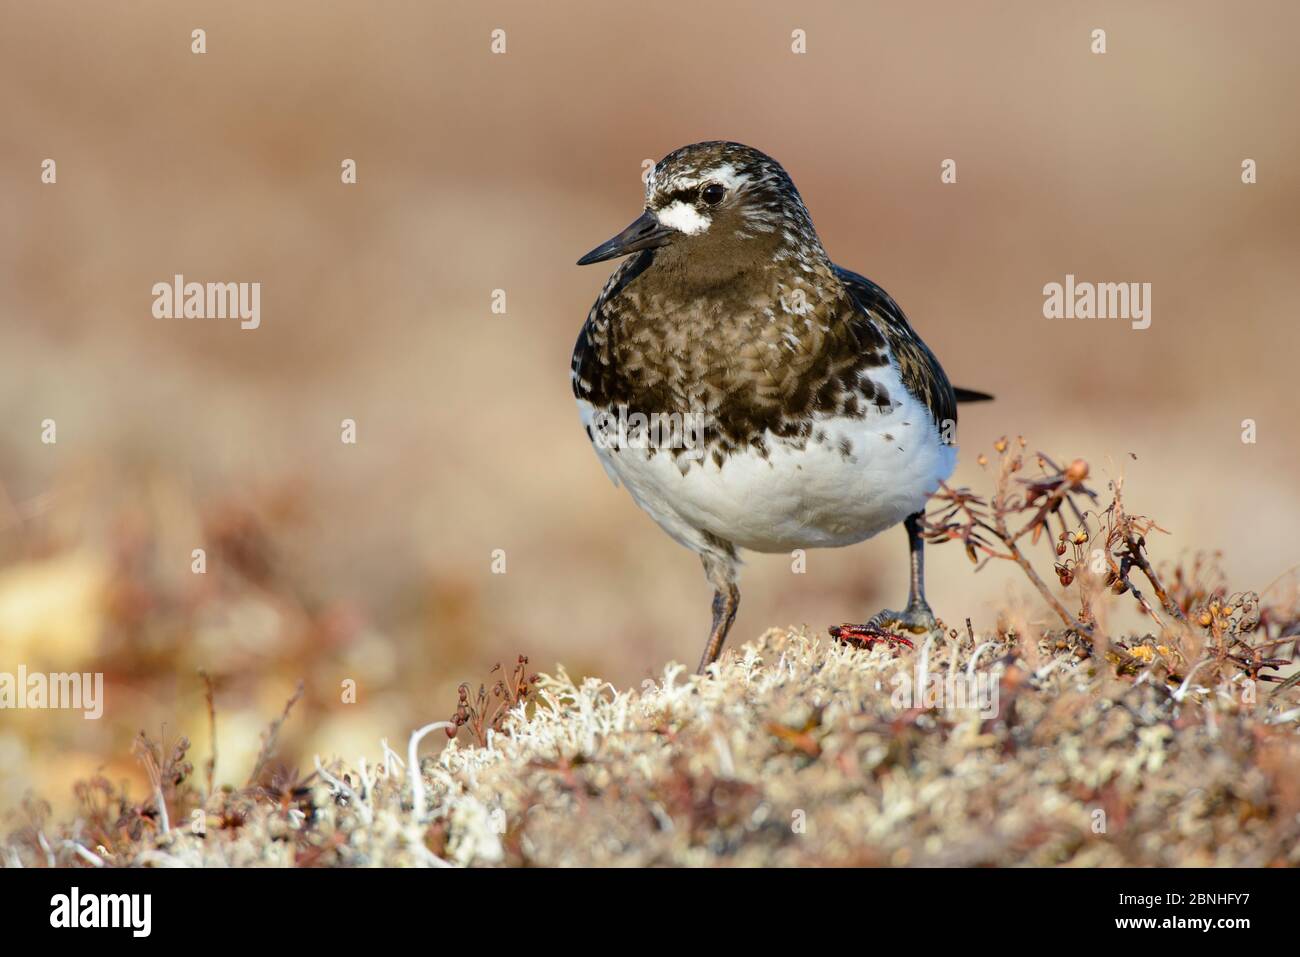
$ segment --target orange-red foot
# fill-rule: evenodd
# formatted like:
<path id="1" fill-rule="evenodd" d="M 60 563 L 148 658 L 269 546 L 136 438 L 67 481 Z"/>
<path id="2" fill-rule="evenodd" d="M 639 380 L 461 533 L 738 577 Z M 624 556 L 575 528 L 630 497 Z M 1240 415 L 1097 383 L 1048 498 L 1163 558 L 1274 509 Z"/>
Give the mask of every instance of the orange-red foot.
<path id="1" fill-rule="evenodd" d="M 910 639 L 883 629 L 878 626 L 869 624 L 845 624 L 837 626 L 830 626 L 829 633 L 834 638 L 856 647 L 871 650 L 877 642 L 884 641 L 896 646 L 901 645 L 913 650 L 914 644 Z"/>

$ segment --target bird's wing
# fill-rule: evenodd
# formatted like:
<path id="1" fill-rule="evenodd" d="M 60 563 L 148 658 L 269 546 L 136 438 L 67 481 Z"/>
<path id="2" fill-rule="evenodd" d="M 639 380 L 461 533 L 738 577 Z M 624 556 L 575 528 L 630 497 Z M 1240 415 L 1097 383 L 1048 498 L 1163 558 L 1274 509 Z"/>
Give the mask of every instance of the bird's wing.
<path id="1" fill-rule="evenodd" d="M 956 422 L 958 396 L 937 359 L 911 327 L 900 307 L 884 290 L 867 278 L 835 265 L 835 273 L 861 312 L 886 337 L 904 385 L 912 395 L 926 404 L 939 428 L 946 421 Z"/>

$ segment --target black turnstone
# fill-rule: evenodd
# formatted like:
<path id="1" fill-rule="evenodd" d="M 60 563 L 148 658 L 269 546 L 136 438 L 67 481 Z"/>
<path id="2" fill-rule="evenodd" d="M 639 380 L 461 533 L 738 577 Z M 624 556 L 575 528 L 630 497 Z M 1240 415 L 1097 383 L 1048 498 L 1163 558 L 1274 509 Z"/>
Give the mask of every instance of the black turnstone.
<path id="1" fill-rule="evenodd" d="M 951 386 L 942 368 L 891 297 L 873 282 L 830 262 L 790 176 L 776 161 L 754 148 L 730 142 L 703 142 L 678 149 L 662 159 L 647 178 L 645 211 L 628 228 L 582 257 L 579 266 L 627 256 L 604 287 L 578 337 L 572 362 L 573 386 L 584 424 L 606 470 L 671 537 L 699 554 L 714 592 L 712 628 L 699 671 L 717 659 L 738 607 L 738 549 L 770 553 L 854 544 L 903 521 L 910 543 L 911 587 L 905 611 L 882 611 L 865 624 L 832 627 L 833 636 L 869 647 L 877 639 L 912 644 L 898 632 L 925 633 L 937 625 L 924 596 L 920 519 L 927 499 L 955 467 L 957 402 L 989 397 Z"/>

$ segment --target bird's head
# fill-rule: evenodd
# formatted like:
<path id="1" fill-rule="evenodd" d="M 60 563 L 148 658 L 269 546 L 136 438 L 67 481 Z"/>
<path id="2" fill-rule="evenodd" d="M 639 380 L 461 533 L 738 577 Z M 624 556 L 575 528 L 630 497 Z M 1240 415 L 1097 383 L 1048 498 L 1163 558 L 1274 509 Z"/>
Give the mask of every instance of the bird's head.
<path id="1" fill-rule="evenodd" d="M 628 228 L 580 258 L 579 265 L 601 262 L 646 249 L 657 249 L 656 260 L 718 282 L 761 264 L 824 255 L 805 206 L 788 174 L 774 159 L 755 149 L 737 143 L 714 141 L 685 146 L 663 157 L 647 177 L 645 211 Z"/>

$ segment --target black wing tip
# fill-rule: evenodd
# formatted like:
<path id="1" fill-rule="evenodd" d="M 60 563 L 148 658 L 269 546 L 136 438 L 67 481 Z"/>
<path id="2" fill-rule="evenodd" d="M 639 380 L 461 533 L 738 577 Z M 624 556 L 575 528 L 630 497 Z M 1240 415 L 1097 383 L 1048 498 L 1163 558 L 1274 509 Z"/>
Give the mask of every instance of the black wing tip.
<path id="1" fill-rule="evenodd" d="M 958 403 L 966 403 L 973 402 L 990 401 L 995 398 L 993 395 L 975 390 L 967 389 L 958 387 L 954 387 L 955 398 Z"/>

